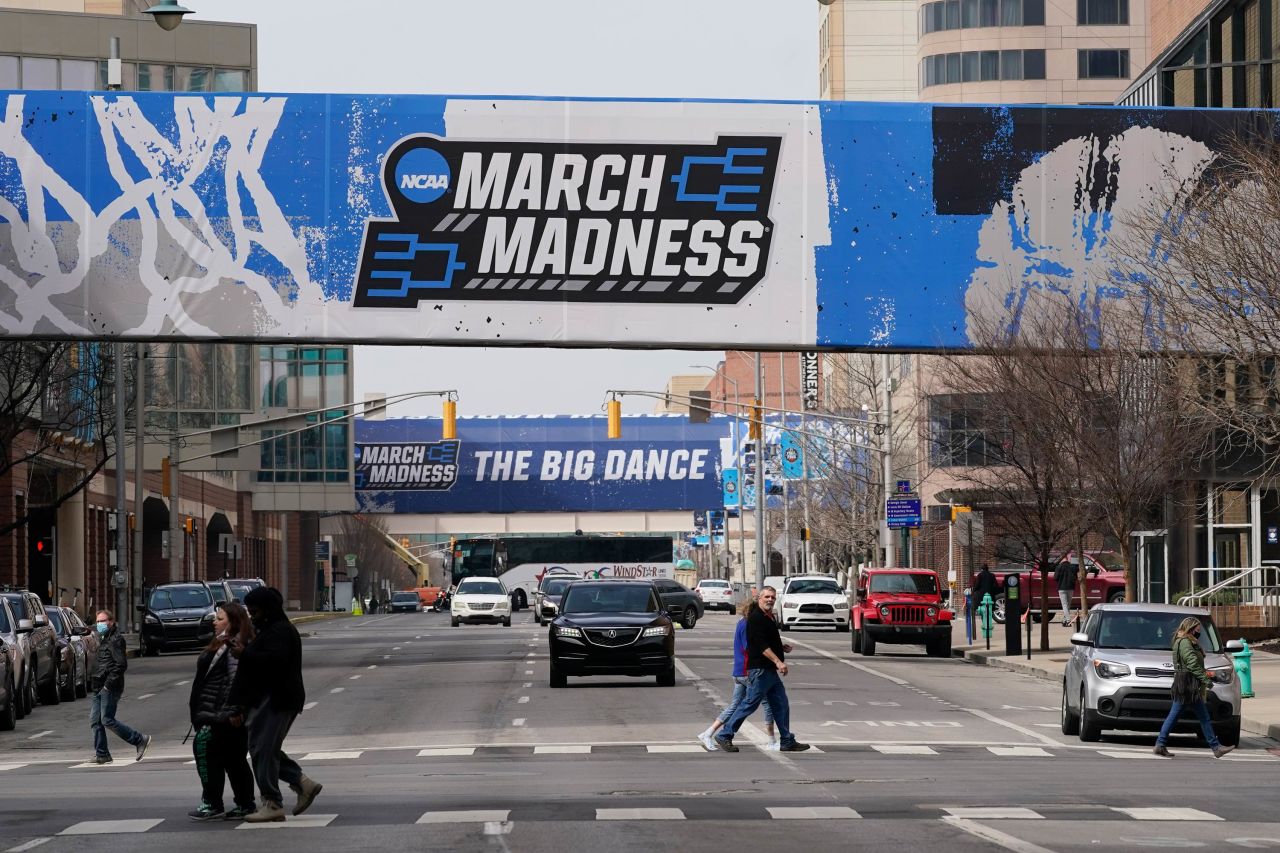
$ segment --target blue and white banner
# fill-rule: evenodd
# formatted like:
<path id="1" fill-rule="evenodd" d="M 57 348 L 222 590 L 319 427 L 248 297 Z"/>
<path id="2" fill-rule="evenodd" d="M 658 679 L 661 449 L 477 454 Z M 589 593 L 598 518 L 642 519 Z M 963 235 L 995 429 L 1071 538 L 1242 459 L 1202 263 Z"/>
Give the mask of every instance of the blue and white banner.
<path id="1" fill-rule="evenodd" d="M 551 511 L 703 511 L 721 500 L 719 443 L 727 428 L 724 418 L 715 418 L 705 424 L 691 424 L 682 416 L 640 416 L 623 419 L 623 440 L 608 440 L 605 417 L 547 417 L 458 418 L 456 440 L 440 440 L 441 420 L 434 418 L 356 420 L 357 499 L 362 511 L 406 513 L 497 513 Z"/>
<path id="2" fill-rule="evenodd" d="M 724 468 L 722 472 L 722 488 L 723 504 L 726 509 L 735 509 L 741 505 L 741 490 L 739 472 L 739 468 Z"/>
<path id="3" fill-rule="evenodd" d="M 1123 306 L 1133 317 L 1154 316 L 1117 259 L 1122 247 L 1144 239 L 1130 224 L 1154 205 L 1211 181 L 1223 142 L 1258 121 L 1251 111 L 828 102 L 798 103 L 421 96 L 39 92 L 0 91 L 0 338 L 37 335 L 80 338 L 590 345 L 730 349 L 888 346 L 916 350 L 968 347 L 977 322 L 1013 333 L 1035 312 L 1068 303 L 1095 317 Z"/>
<path id="4" fill-rule="evenodd" d="M 782 478 L 792 480 L 805 478 L 805 439 L 793 431 L 780 429 L 780 469 Z"/>

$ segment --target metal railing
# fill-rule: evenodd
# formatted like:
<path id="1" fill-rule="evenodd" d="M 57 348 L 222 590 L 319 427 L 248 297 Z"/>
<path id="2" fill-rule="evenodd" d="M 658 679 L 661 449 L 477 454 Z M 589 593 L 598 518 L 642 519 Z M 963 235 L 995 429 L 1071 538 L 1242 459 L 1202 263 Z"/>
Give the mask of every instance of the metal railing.
<path id="1" fill-rule="evenodd" d="M 1280 625 L 1280 567 L 1274 564 L 1240 568 L 1193 568 L 1191 574 L 1194 591 L 1177 599 L 1178 605 L 1210 609 L 1218 623 L 1239 626 L 1256 624 L 1260 627 L 1272 627 Z"/>

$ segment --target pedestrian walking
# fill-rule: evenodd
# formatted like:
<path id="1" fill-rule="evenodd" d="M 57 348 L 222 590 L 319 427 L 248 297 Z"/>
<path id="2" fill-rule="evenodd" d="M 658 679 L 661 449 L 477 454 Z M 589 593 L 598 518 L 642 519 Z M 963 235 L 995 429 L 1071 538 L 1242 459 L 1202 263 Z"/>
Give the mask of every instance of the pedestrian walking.
<path id="1" fill-rule="evenodd" d="M 974 577 L 972 600 L 975 608 L 981 604 L 985 594 L 990 594 L 993 600 L 1001 593 L 994 574 L 990 571 L 989 564 L 983 563 L 978 574 Z"/>
<path id="2" fill-rule="evenodd" d="M 94 742 L 95 754 L 91 761 L 96 764 L 106 764 L 112 761 L 105 730 L 109 729 L 136 749 L 136 761 L 142 761 L 152 740 L 151 736 L 138 732 L 116 719 L 117 706 L 123 694 L 127 667 L 127 658 L 124 637 L 120 632 L 111 611 L 101 610 L 96 613 L 95 627 L 99 637 L 99 645 L 90 684 L 92 695 L 90 714 L 90 724 Z"/>
<path id="3" fill-rule="evenodd" d="M 748 687 L 747 670 L 747 642 L 746 637 L 747 615 L 759 605 L 753 600 L 747 600 L 739 608 L 740 619 L 735 627 L 733 675 L 734 689 L 731 699 L 710 727 L 697 735 L 700 741 L 709 752 L 717 748 L 712 739 L 720 728 L 731 718 L 746 696 Z M 764 703 L 764 717 L 769 744 L 765 749 L 777 749 L 775 726 L 771 707 L 766 699 Z"/>
<path id="4" fill-rule="evenodd" d="M 747 692 L 743 701 L 714 737 L 715 747 L 727 752 L 739 752 L 732 740 L 740 726 L 764 701 L 768 701 L 780 736 L 779 752 L 797 752 L 809 749 L 809 745 L 798 742 L 790 728 L 789 705 L 782 679 L 788 672 L 784 656 L 792 647 L 782 642 L 777 624 L 772 614 L 776 599 L 776 588 L 764 585 L 757 600 L 758 606 L 750 610 L 746 619 L 747 663 Z"/>
<path id="5" fill-rule="evenodd" d="M 1073 593 L 1077 585 L 1079 564 L 1064 560 L 1058 564 L 1054 577 L 1062 608 L 1062 619 L 1061 624 L 1065 626 L 1071 623 Z"/>
<path id="6" fill-rule="evenodd" d="M 1221 744 L 1214 731 L 1206 702 L 1207 694 L 1212 685 L 1212 680 L 1204 668 L 1204 651 L 1199 642 L 1202 626 L 1197 617 L 1186 617 L 1180 624 L 1174 635 L 1172 646 L 1173 663 L 1175 668 L 1171 707 L 1158 736 L 1153 752 L 1161 757 L 1173 757 L 1166 747 L 1167 739 L 1184 706 L 1191 706 L 1199 720 L 1205 738 L 1212 750 L 1215 758 L 1220 758 L 1232 751 L 1234 747 Z"/>
<path id="7" fill-rule="evenodd" d="M 195 731 L 193 750 L 198 774 L 202 784 L 201 802 L 188 816 L 195 821 L 244 819 L 255 810 L 254 780 L 248 761 L 248 730 L 242 725 L 231 725 L 232 717 L 243 718 L 243 709 L 229 703 L 229 698 L 239 663 L 234 650 L 246 648 L 255 636 L 247 611 L 238 601 L 232 600 L 216 605 L 214 621 L 215 637 L 198 659 L 189 699 L 191 723 Z M 224 810 L 224 782 L 230 780 L 234 803 L 233 809 Z"/>
<path id="8" fill-rule="evenodd" d="M 285 821 L 285 814 L 279 784 L 283 779 L 298 796 L 292 814 L 299 815 L 308 809 L 322 789 L 322 785 L 308 778 L 296 762 L 282 750 L 283 743 L 295 718 L 302 710 L 305 698 L 301 667 L 301 639 L 296 629 L 285 614 L 281 594 L 272 587 L 258 587 L 247 593 L 244 602 L 257 635 L 240 650 L 239 663 L 228 704 L 249 710 L 247 718 L 233 716 L 230 721 L 234 726 L 247 721 L 249 750 L 254 774 L 261 797 L 260 807 L 244 819 L 251 823 Z"/>

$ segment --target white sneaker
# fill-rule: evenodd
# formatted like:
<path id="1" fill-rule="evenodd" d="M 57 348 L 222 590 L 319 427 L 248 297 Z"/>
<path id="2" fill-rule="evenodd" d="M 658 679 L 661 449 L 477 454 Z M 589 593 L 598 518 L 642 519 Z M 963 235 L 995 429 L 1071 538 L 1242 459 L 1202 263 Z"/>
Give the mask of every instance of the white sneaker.
<path id="1" fill-rule="evenodd" d="M 717 748 L 714 743 L 709 729 L 698 734 L 698 739 L 707 751 L 715 752 Z"/>
<path id="2" fill-rule="evenodd" d="M 771 740 L 762 748 L 766 751 L 780 751 L 780 742 Z"/>

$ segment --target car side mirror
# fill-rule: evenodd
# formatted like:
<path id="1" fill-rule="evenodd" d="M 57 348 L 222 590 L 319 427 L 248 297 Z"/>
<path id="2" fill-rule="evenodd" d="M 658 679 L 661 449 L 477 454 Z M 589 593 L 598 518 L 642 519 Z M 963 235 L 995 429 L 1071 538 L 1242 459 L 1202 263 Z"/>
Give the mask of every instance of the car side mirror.
<path id="1" fill-rule="evenodd" d="M 36 615 L 34 622 L 34 626 L 39 627 L 45 626 L 49 624 L 47 616 L 41 615 Z"/>
<path id="2" fill-rule="evenodd" d="M 87 636 L 91 633 L 91 629 L 86 626 L 81 626 L 73 628 L 73 634 L 80 636 Z"/>
<path id="3" fill-rule="evenodd" d="M 135 610 L 140 613 L 145 613 L 147 609 L 146 605 L 140 604 L 135 606 Z"/>
<path id="4" fill-rule="evenodd" d="M 29 633 L 34 630 L 33 623 L 30 619 L 21 619 L 18 620 L 16 632 L 19 633 Z"/>
<path id="5" fill-rule="evenodd" d="M 1078 632 L 1071 635 L 1070 641 L 1073 645 L 1085 647 L 1091 647 L 1094 645 L 1085 632 Z"/>
<path id="6" fill-rule="evenodd" d="M 1224 648 L 1225 652 L 1229 654 L 1243 652 L 1244 650 L 1244 644 L 1239 640 L 1232 640 L 1227 642 Z"/>

